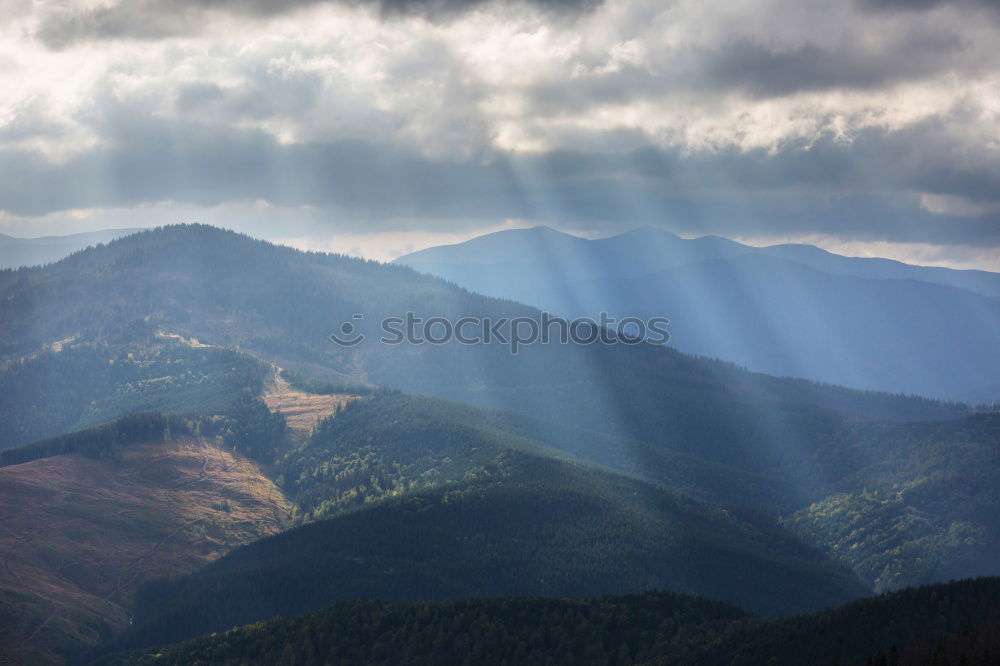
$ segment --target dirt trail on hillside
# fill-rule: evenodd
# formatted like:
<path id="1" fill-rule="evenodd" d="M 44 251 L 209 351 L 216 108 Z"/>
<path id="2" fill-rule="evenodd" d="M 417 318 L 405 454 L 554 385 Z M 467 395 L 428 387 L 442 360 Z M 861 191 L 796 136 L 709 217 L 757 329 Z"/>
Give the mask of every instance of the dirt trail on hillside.
<path id="1" fill-rule="evenodd" d="M 288 425 L 296 442 L 300 443 L 305 441 L 318 421 L 334 413 L 337 407 L 359 397 L 347 394 L 332 394 L 328 395 L 307 393 L 293 388 L 288 381 L 281 377 L 279 368 L 275 373 L 274 379 L 265 390 L 264 400 L 269 409 L 283 413 L 286 417 Z"/>

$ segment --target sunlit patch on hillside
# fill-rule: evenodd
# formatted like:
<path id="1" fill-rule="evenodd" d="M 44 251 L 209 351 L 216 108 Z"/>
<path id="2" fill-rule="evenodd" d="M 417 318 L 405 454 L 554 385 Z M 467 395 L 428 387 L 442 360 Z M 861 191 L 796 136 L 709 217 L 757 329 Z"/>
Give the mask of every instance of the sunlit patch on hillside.
<path id="1" fill-rule="evenodd" d="M 284 414 L 292 437 L 297 442 L 304 442 L 319 421 L 333 414 L 337 409 L 358 397 L 350 394 L 321 394 L 311 393 L 296 389 L 276 371 L 273 381 L 265 387 L 264 400 L 270 410 Z"/>

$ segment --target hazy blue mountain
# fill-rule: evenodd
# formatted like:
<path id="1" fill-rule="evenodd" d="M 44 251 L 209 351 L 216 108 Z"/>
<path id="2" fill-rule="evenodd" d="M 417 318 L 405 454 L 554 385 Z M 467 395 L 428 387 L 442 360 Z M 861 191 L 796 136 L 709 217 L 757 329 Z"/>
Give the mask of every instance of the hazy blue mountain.
<path id="1" fill-rule="evenodd" d="M 450 280 L 473 291 L 497 297 L 515 299 L 530 294 L 540 281 L 562 284 L 600 277 L 629 278 L 687 263 L 741 254 L 750 248 L 715 236 L 686 240 L 668 232 L 645 228 L 606 239 L 587 240 L 545 227 L 498 232 L 473 239 L 460 244 L 429 248 L 399 258 L 394 262 Z"/>
<path id="2" fill-rule="evenodd" d="M 237 347 L 287 367 L 299 367 L 320 378 L 373 382 L 409 391 L 500 407 L 554 421 L 643 441 L 670 442 L 670 446 L 727 464 L 770 465 L 761 449 L 775 419 L 782 423 L 781 439 L 808 441 L 818 422 L 836 423 L 843 415 L 894 420 L 946 418 L 963 414 L 962 407 L 867 393 L 746 373 L 731 365 L 685 356 L 671 349 L 649 345 L 530 345 L 514 356 L 504 344 L 387 345 L 380 343 L 379 320 L 412 312 L 425 318 L 539 316 L 534 308 L 472 294 L 431 276 L 420 276 L 408 268 L 283 248 L 211 227 L 188 226 L 141 233 L 77 254 L 49 267 L 0 272 L 0 357 L 27 364 L 58 341 L 73 340 L 65 350 L 90 345 L 162 345 L 160 334 L 179 335 L 211 345 Z M 356 347 L 338 347 L 328 337 L 345 322 L 355 321 L 370 339 Z M 774 446 L 775 455 L 794 455 L 796 446 Z M 30 399 L 14 394 L 0 408 Z"/>
<path id="3" fill-rule="evenodd" d="M 493 233 L 458 245 L 433 248 L 398 258 L 397 262 L 445 278 L 474 291 L 527 303 L 567 317 L 593 317 L 605 311 L 619 318 L 662 316 L 671 318 L 672 345 L 686 352 L 729 360 L 761 372 L 783 376 L 795 376 L 860 388 L 977 401 L 998 400 L 995 381 L 1000 369 L 1000 274 L 905 265 L 891 260 L 842 257 L 811 246 L 787 244 L 758 249 L 714 236 L 686 240 L 664 231 L 647 228 L 591 242 L 544 228 Z"/>
<path id="4" fill-rule="evenodd" d="M 604 311 L 619 317 L 670 316 L 671 344 L 685 352 L 736 361 L 753 370 L 775 375 L 803 377 L 865 389 L 987 401 L 1000 397 L 987 389 L 1000 373 L 1000 302 L 962 289 L 910 280 L 869 279 L 824 273 L 795 262 L 767 256 L 744 255 L 729 259 L 700 262 L 629 280 L 592 280 L 549 289 L 541 284 L 536 291 L 538 304 L 576 318 Z"/>
<path id="5" fill-rule="evenodd" d="M 74 252 L 99 243 L 106 243 L 139 230 L 129 228 L 127 229 L 113 229 L 65 235 L 56 235 L 32 238 L 23 238 L 0 234 L 0 268 L 16 268 L 22 266 L 34 266 L 48 264 L 59 260 Z"/>
<path id="6" fill-rule="evenodd" d="M 942 267 L 911 265 L 891 259 L 850 257 L 841 256 L 813 246 L 800 244 L 781 244 L 758 249 L 758 253 L 800 262 L 824 272 L 876 279 L 908 279 L 961 288 L 992 298 L 1000 298 L 1000 274 L 981 270 L 959 270 Z"/>
<path id="7" fill-rule="evenodd" d="M 782 244 L 764 247 L 750 246 L 716 236 L 684 239 L 666 230 L 644 227 L 611 237 L 587 240 L 543 226 L 527 229 L 507 230 L 484 235 L 459 244 L 432 247 L 399 257 L 395 262 L 450 279 L 472 289 L 463 281 L 476 279 L 476 271 L 492 273 L 516 267 L 534 270 L 532 275 L 509 274 L 505 282 L 496 283 L 508 289 L 522 288 L 515 285 L 531 286 L 541 265 L 558 274 L 562 282 L 609 277 L 637 277 L 685 264 L 714 259 L 723 259 L 746 254 L 772 256 L 798 262 L 824 272 L 876 279 L 910 279 L 963 288 L 990 297 L 1000 297 L 1000 274 L 977 270 L 958 270 L 941 267 L 916 266 L 889 259 L 849 257 L 835 254 L 814 246 L 799 244 Z M 493 282 L 497 275 L 480 274 L 483 285 Z M 483 288 L 475 287 L 476 291 L 502 297 Z M 553 280 L 546 272 L 545 280 Z"/>

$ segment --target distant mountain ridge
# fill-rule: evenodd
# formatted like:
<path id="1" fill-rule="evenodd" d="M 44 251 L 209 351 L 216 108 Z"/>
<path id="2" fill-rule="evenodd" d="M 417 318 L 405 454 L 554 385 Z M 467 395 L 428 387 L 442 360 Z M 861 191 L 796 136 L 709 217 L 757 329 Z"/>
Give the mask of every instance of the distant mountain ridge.
<path id="1" fill-rule="evenodd" d="M 729 258 L 745 254 L 771 256 L 799 262 L 824 272 L 876 279 L 910 279 L 962 288 L 993 298 L 1000 298 L 1000 273 L 908 264 L 892 259 L 842 256 L 808 244 L 782 244 L 758 247 L 711 235 L 686 239 L 666 230 L 649 227 L 642 227 L 614 236 L 590 240 L 564 233 L 546 226 L 499 231 L 456 244 L 431 247 L 398 257 L 394 262 L 438 275 L 425 267 L 433 266 L 458 268 L 472 264 L 494 265 L 543 260 L 558 260 L 568 279 L 591 279 L 615 276 L 621 278 L 635 277 L 700 261 Z M 454 280 L 453 276 L 439 275 Z"/>
<path id="2" fill-rule="evenodd" d="M 682 351 L 732 361 L 766 374 L 801 377 L 864 389 L 984 402 L 1000 399 L 995 379 L 1000 373 L 1000 274 L 908 265 L 890 260 L 842 257 L 808 245 L 780 245 L 758 248 L 711 236 L 687 240 L 665 231 L 645 228 L 608 238 L 589 241 L 547 228 L 502 231 L 456 245 L 436 247 L 401 257 L 396 262 L 452 281 L 466 289 L 530 304 L 566 317 L 595 317 L 602 311 L 619 318 L 663 316 L 671 318 L 671 344 Z"/>
<path id="3" fill-rule="evenodd" d="M 0 234 L 0 269 L 44 265 L 60 260 L 72 253 L 99 243 L 105 243 L 141 230 L 136 228 L 124 228 L 122 229 L 111 229 L 64 235 L 53 235 L 30 238 L 23 238 Z"/>

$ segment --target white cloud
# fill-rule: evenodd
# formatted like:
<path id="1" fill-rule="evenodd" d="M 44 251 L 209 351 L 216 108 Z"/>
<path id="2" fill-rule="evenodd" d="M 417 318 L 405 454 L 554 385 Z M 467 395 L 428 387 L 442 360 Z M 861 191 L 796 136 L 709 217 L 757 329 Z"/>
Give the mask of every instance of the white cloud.
<path id="1" fill-rule="evenodd" d="M 923 193 L 920 198 L 920 206 L 931 213 L 964 216 L 978 216 L 1000 212 L 1000 202 L 983 202 L 972 200 L 966 197 L 940 194 L 933 194 Z"/>
<path id="2" fill-rule="evenodd" d="M 780 183 L 782 161 L 816 146 L 817 172 L 830 168 L 829 183 L 814 175 L 802 197 L 831 199 L 851 193 L 914 201 L 913 210 L 937 215 L 972 217 L 997 214 L 999 196 L 988 177 L 1000 163 L 1000 14 L 975 5 L 943 2 L 925 11 L 872 11 L 854 3 L 789 0 L 609 0 L 589 11 L 553 13 L 547 3 L 454 3 L 430 17 L 354 2 L 295 2 L 288 11 L 270 2 L 173 3 L 149 0 L 140 2 L 36 3 L 0 0 L 0 120 L 0 171 L 20 173 L 34 156 L 61 165 L 80 156 L 141 153 L 145 128 L 157 127 L 159 142 L 183 125 L 211 138 L 240 130 L 263 132 L 280 146 L 318 147 L 350 141 L 439 161 L 468 164 L 469 171 L 526 155 L 544 156 L 554 151 L 608 156 L 605 182 L 638 181 L 617 171 L 630 152 L 656 147 L 677 156 L 665 187 L 639 183 L 650 191 L 682 188 L 691 192 L 725 191 L 727 207 L 743 188 L 750 202 L 757 191 L 798 187 L 794 179 Z M 220 210 L 245 208 L 246 193 L 236 186 L 217 196 L 201 191 L 188 200 L 164 187 L 137 194 L 103 183 L 120 201 L 92 201 L 78 193 L 51 206 L 93 211 L 87 221 L 142 226 L 124 218 L 161 221 L 190 214 L 221 220 Z M 323 203 L 305 199 L 250 214 L 253 224 L 306 225 L 310 231 L 286 236 L 307 239 L 325 225 L 347 239 L 365 225 L 393 234 L 405 226 L 405 210 L 378 223 L 363 202 Z M 727 184 L 705 164 L 709 154 L 727 164 L 727 151 L 775 156 L 777 176 L 756 183 L 744 174 Z M 437 219 L 425 210 L 415 174 L 413 225 L 486 229 L 514 213 L 492 210 Z M 509 177 L 535 189 L 533 206 L 562 217 L 541 222 L 587 225 L 595 220 L 572 220 L 554 204 L 565 192 L 542 193 L 545 173 L 512 169 Z M 912 148 L 898 169 L 865 155 L 871 130 Z M 624 191 L 605 193 L 623 208 L 647 206 Z M 38 201 L 53 180 L 32 162 L 37 177 Z M 309 173 L 278 173 L 291 190 Z M 412 186 L 397 180 L 382 184 L 397 191 Z M 178 155 L 176 169 L 200 155 Z M 382 238 L 371 247 L 400 245 Z M 0 198 L 0 211 L 14 207 Z"/>
<path id="3" fill-rule="evenodd" d="M 527 228 L 535 225 L 528 221 L 520 220 L 507 220 L 500 224 L 474 228 L 457 232 L 411 231 L 400 231 L 360 233 L 334 233 L 322 236 L 278 237 L 271 239 L 277 243 L 290 246 L 302 250 L 332 252 L 388 262 L 406 254 L 430 247 L 442 245 L 460 243 L 480 235 L 508 229 Z"/>
<path id="4" fill-rule="evenodd" d="M 221 99 L 183 112 L 201 120 L 265 129 L 286 143 L 370 136 L 417 145 L 430 154 L 476 155 L 488 149 L 529 150 L 563 148 L 583 131 L 637 130 L 653 141 L 679 143 L 692 148 L 735 145 L 745 149 L 779 147 L 782 142 L 873 125 L 895 128 L 953 110 L 957 103 L 996 108 L 997 25 L 950 7 L 933 12 L 862 16 L 847 3 L 789 2 L 721 2 L 614 0 L 573 20 L 554 21 L 538 11 L 494 5 L 437 25 L 417 17 L 385 21 L 363 9 L 321 4 L 284 14 L 248 18 L 216 12 L 197 35 L 150 41 L 110 40 L 80 43 L 55 53 L 31 37 L 32 16 L 13 22 L 0 41 L 0 61 L 8 64 L 2 80 L 8 93 L 0 104 L 0 122 L 41 114 L 62 131 L 63 150 L 85 149 L 86 118 L 95 92 L 107 87 L 119 98 L 149 98 L 154 112 L 166 114 L 187 85 L 216 85 Z M 770 74 L 767 64 L 719 61 L 743 43 L 759 58 L 777 57 L 809 47 L 830 63 L 798 69 L 782 60 L 787 80 L 767 83 L 788 89 L 761 97 L 750 89 Z M 912 71 L 911 59 L 926 59 L 926 75 Z M 810 76 L 830 76 L 829 85 L 816 88 Z"/>

